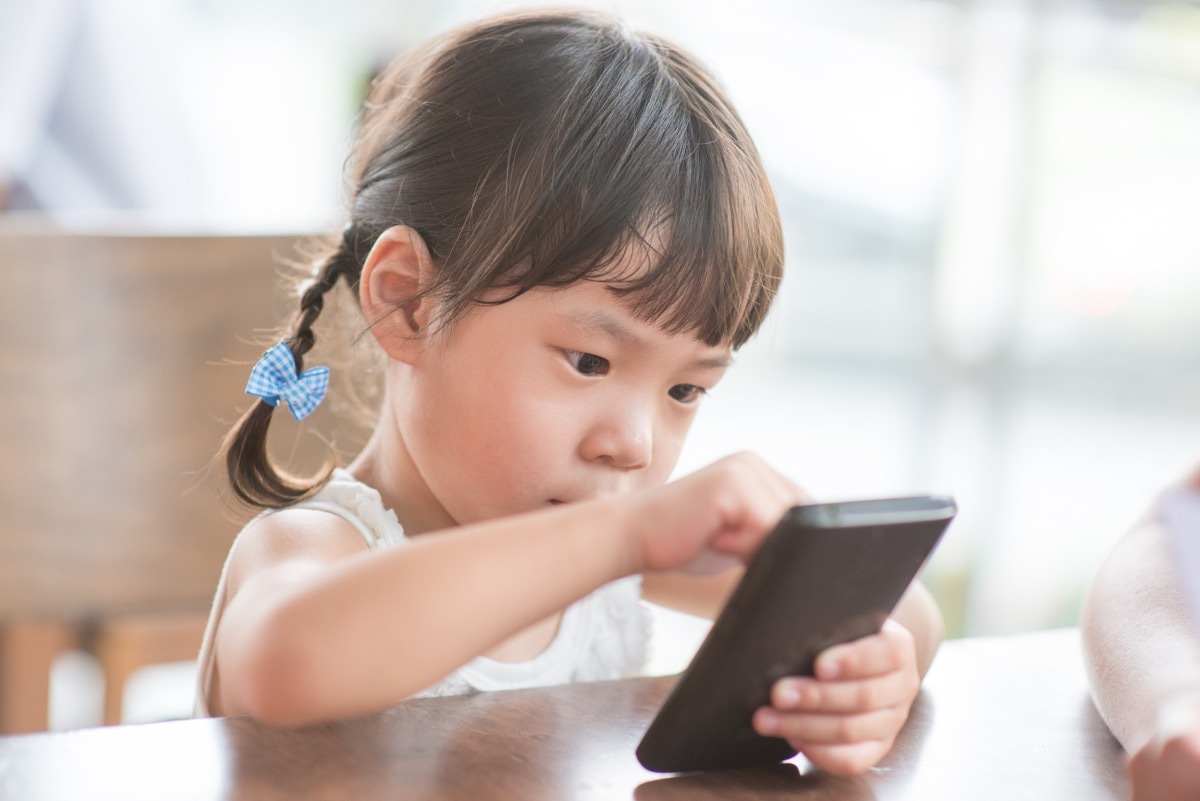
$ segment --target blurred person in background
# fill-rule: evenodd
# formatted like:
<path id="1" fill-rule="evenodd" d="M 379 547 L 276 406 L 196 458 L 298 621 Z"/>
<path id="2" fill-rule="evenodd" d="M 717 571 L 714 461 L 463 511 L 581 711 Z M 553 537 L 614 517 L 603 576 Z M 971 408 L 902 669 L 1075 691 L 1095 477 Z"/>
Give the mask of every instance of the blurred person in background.
<path id="1" fill-rule="evenodd" d="M 1184 538 L 1200 539 L 1200 467 L 1189 478 L 1166 491 L 1146 515 L 1118 542 L 1107 558 L 1089 590 L 1081 620 L 1085 657 L 1094 700 L 1106 723 L 1131 756 L 1129 767 L 1136 801 L 1169 801 L 1200 798 L 1200 637 L 1188 597 L 1188 584 L 1200 582 L 1200 575 L 1189 575 L 1187 554 L 1191 549 Z"/>
<path id="2" fill-rule="evenodd" d="M 0 210 L 77 214 L 149 210 L 176 218 L 197 215 L 205 205 L 204 171 L 186 119 L 186 88 L 176 71 L 183 38 L 173 16 L 179 5 L 143 0 L 0 0 Z"/>

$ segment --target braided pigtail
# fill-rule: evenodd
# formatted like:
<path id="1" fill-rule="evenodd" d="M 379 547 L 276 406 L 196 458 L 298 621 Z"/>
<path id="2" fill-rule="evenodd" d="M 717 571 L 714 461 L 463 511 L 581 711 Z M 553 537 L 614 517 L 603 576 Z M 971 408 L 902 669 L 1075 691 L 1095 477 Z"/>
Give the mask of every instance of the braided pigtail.
<path id="1" fill-rule="evenodd" d="M 262 508 L 280 508 L 312 496 L 327 482 L 334 466 L 333 458 L 327 461 L 315 478 L 296 477 L 279 468 L 270 457 L 267 446 L 268 430 L 277 404 L 260 396 L 227 434 L 218 455 L 224 461 L 228 479 L 235 497 L 252 506 Z M 296 375 L 304 370 L 304 357 L 315 345 L 314 325 L 325 307 L 325 297 L 343 277 L 350 288 L 356 287 L 361 271 L 358 237 L 353 226 L 348 226 L 337 249 L 323 261 L 315 276 L 301 294 L 299 308 L 289 327 L 291 334 L 283 342 L 294 360 Z"/>

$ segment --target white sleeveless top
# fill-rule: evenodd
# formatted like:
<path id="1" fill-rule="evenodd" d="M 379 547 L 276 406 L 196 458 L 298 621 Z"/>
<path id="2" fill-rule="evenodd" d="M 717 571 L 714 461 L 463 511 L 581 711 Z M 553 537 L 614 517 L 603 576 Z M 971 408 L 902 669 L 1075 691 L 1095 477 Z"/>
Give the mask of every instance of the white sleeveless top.
<path id="1" fill-rule="evenodd" d="M 493 660 L 481 655 L 416 696 L 439 696 L 629 677 L 640 674 L 645 667 L 650 633 L 650 615 L 641 600 L 641 576 L 632 576 L 607 584 L 564 610 L 556 635 L 544 651 L 528 661 L 512 663 Z M 325 511 L 343 518 L 360 532 L 371 550 L 403 546 L 409 541 L 393 511 L 384 507 L 379 493 L 339 467 L 325 487 L 312 498 L 289 507 Z M 198 688 L 195 715 L 207 717 L 206 698 L 215 661 L 215 633 L 225 606 L 227 562 L 218 586 L 199 657 Z"/>

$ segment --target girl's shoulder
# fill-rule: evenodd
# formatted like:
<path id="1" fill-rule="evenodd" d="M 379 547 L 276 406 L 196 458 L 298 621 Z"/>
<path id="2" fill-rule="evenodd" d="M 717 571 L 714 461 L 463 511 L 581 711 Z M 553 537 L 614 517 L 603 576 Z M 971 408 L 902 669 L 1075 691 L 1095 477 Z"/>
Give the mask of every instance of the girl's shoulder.
<path id="1" fill-rule="evenodd" d="M 353 526 L 360 534 L 369 548 L 400 544 L 407 539 L 394 511 L 385 506 L 378 491 L 356 478 L 344 468 L 335 468 L 330 479 L 318 493 L 311 498 L 281 510 L 267 512 L 259 517 L 281 514 L 285 512 L 320 512 L 334 515 Z"/>
<path id="2" fill-rule="evenodd" d="M 230 553 L 230 572 L 239 575 L 287 558 L 299 558 L 327 561 L 363 551 L 401 543 L 407 540 L 394 512 L 385 507 L 378 492 L 355 478 L 346 470 L 338 468 L 324 487 L 311 498 L 284 508 L 264 511 L 248 522 L 238 535 Z"/>

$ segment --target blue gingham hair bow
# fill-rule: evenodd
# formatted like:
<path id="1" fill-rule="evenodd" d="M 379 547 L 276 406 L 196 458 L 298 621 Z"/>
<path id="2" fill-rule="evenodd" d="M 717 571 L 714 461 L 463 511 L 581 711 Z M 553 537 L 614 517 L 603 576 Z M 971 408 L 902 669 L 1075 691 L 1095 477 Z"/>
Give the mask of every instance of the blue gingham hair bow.
<path id="1" fill-rule="evenodd" d="M 321 403 L 328 389 L 329 367 L 313 367 L 297 375 L 294 356 L 287 344 L 282 341 L 268 350 L 252 370 L 245 392 L 258 397 L 275 407 L 281 398 L 286 401 L 290 412 L 296 420 L 303 420 Z"/>

